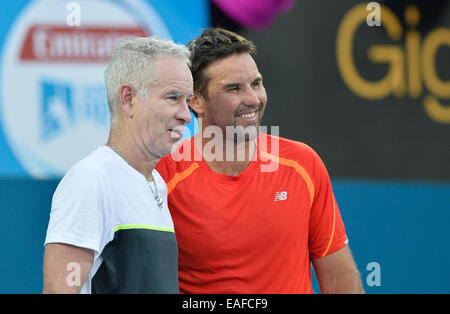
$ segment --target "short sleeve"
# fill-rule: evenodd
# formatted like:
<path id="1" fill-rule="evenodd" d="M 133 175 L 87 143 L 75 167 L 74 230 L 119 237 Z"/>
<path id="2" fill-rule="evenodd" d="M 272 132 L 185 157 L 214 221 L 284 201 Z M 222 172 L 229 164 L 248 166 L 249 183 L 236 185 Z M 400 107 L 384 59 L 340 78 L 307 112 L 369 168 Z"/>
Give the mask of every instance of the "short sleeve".
<path id="1" fill-rule="evenodd" d="M 100 253 L 104 245 L 101 244 L 105 241 L 105 233 L 106 217 L 105 213 L 107 189 L 106 181 L 101 170 L 94 166 L 85 163 L 73 166 L 63 178 L 59 184 L 53 196 L 49 222 L 45 244 L 52 243 L 63 243 L 90 249 Z"/>
<path id="2" fill-rule="evenodd" d="M 312 173 L 314 184 L 314 198 L 312 204 L 309 225 L 309 240 L 310 256 L 313 258 L 323 257 L 332 253 L 345 246 L 348 242 L 343 221 L 333 192 L 331 182 L 328 173 L 324 164 L 318 155 L 314 151 L 314 159 Z"/>

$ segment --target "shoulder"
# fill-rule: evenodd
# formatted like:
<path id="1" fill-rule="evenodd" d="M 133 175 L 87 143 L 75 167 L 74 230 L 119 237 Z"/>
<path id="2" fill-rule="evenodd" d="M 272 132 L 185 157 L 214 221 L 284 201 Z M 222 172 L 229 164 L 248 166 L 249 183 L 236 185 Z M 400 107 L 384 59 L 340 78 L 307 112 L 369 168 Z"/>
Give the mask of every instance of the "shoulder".
<path id="1" fill-rule="evenodd" d="M 68 169 L 58 186 L 57 191 L 68 188 L 74 188 L 82 190 L 85 189 L 91 189 L 95 186 L 105 182 L 107 177 L 106 173 L 107 173 L 106 169 L 112 161 L 113 158 L 104 147 L 99 147 L 90 154 L 77 162 Z"/>
<path id="2" fill-rule="evenodd" d="M 279 158 L 285 160 L 290 160 L 298 162 L 302 164 L 308 164 L 320 161 L 320 157 L 314 149 L 306 143 L 263 133 L 260 137 L 259 145 L 261 150 L 266 152 Z"/>
<path id="3" fill-rule="evenodd" d="M 318 182 L 328 178 L 329 177 L 328 172 L 324 163 L 319 155 L 312 147 L 305 143 L 284 138 L 275 136 L 267 135 L 265 140 L 263 137 L 262 140 L 270 144 L 265 147 L 263 142 L 260 146 L 261 156 L 262 160 L 271 165 L 271 167 L 278 165 L 280 167 L 291 169 L 297 172 L 307 179 L 307 181 Z"/>
<path id="4" fill-rule="evenodd" d="M 194 164 L 199 161 L 201 161 L 201 157 L 195 147 L 194 137 L 189 139 L 185 139 L 179 143 L 175 150 L 170 154 L 160 159 L 158 163 L 155 168 L 166 182 L 172 178 L 174 174 L 181 172 L 189 168 Z"/>
<path id="5" fill-rule="evenodd" d="M 99 147 L 98 149 L 76 163 L 68 170 L 58 185 L 52 199 L 50 217 L 45 243 L 63 243 L 90 249 L 100 253 L 108 240 L 110 235 L 110 218 L 113 208 L 111 205 L 111 198 L 114 194 L 111 193 L 110 188 L 105 169 L 105 165 L 111 162 L 110 155 L 106 148 Z"/>

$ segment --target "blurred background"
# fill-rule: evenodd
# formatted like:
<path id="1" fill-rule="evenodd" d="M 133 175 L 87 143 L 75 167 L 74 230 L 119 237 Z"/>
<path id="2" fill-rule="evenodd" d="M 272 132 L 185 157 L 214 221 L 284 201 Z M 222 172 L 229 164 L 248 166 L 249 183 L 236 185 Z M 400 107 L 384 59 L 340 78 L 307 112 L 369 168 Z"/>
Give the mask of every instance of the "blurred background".
<path id="1" fill-rule="evenodd" d="M 117 39 L 124 34 L 145 36 L 153 34 L 185 44 L 207 26 L 220 26 L 237 32 L 254 42 L 259 50 L 256 59 L 269 99 L 262 125 L 279 126 L 280 136 L 307 143 L 317 151 L 327 166 L 349 238 L 351 248 L 367 293 L 450 293 L 450 253 L 448 229 L 450 225 L 450 1 L 392 0 L 372 3 L 352 0 L 191 0 L 77 0 L 17 0 L 0 2 L 0 223 L 0 293 L 40 293 L 42 289 L 42 267 L 44 243 L 52 196 L 60 179 L 72 164 L 106 142 L 109 129 L 109 118 L 102 72 Z M 194 120 L 184 135 L 193 135 L 197 128 Z M 320 291 L 314 281 L 315 292 Z"/>

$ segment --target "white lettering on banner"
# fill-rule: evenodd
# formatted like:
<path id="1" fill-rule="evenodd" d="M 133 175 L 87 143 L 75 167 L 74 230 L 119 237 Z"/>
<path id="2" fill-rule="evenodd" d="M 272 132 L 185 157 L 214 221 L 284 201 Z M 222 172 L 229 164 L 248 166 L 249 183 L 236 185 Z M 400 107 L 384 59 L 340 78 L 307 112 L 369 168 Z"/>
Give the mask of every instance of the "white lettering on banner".
<path id="1" fill-rule="evenodd" d="M 76 28 L 45 25 L 33 25 L 26 35 L 20 58 L 25 61 L 38 62 L 72 62 L 76 61 L 87 62 L 99 62 L 106 63 L 113 51 L 117 43 L 124 34 L 131 36 L 147 36 L 145 30 L 139 27 L 90 27 Z"/>
<path id="2" fill-rule="evenodd" d="M 147 0 L 106 1 L 102 0 L 76 0 L 69 6 L 68 1 L 36 0 L 30 2 L 18 16 L 3 43 L 0 70 L 0 122 L 9 147 L 17 160 L 31 177 L 42 179 L 62 176 L 70 166 L 107 141 L 109 126 L 109 113 L 103 74 L 108 60 L 119 37 L 124 36 L 145 36 L 154 35 L 170 39 L 170 33 L 162 20 Z"/>

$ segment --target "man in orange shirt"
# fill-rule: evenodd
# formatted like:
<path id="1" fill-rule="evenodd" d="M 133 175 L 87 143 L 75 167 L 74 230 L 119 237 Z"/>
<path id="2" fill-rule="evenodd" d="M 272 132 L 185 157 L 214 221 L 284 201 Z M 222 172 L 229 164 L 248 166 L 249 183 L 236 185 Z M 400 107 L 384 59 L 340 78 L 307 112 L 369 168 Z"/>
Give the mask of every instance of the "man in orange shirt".
<path id="1" fill-rule="evenodd" d="M 162 159 L 156 168 L 167 183 L 169 208 L 173 219 L 179 247 L 179 269 L 180 293 L 312 293 L 310 265 L 312 261 L 322 293 L 363 293 L 360 277 L 351 255 L 344 227 L 325 166 L 317 154 L 308 145 L 260 132 L 260 124 L 267 101 L 261 75 L 253 58 L 256 52 L 253 44 L 237 34 L 218 28 L 210 28 L 189 43 L 195 94 L 189 105 L 199 120 L 200 132 L 194 138 L 183 140 L 173 154 Z"/>

